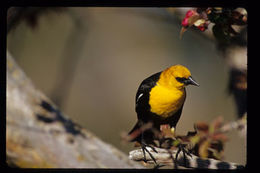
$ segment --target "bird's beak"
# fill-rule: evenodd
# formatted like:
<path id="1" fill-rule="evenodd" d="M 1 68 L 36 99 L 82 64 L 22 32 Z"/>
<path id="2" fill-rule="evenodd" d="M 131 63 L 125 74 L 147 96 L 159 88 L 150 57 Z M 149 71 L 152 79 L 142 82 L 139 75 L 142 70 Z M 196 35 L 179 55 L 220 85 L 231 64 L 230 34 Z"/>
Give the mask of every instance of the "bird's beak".
<path id="1" fill-rule="evenodd" d="M 195 85 L 195 86 L 199 86 L 199 84 L 190 76 L 188 79 L 188 84 Z"/>

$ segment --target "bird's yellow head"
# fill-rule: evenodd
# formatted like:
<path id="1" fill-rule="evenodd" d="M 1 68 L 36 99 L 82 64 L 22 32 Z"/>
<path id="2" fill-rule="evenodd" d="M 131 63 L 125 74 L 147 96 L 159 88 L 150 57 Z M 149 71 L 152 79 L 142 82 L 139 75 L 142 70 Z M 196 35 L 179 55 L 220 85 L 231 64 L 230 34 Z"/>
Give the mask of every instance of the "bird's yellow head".
<path id="1" fill-rule="evenodd" d="M 186 86 L 190 84 L 192 85 L 199 86 L 199 85 L 191 76 L 191 74 L 189 70 L 185 67 L 181 65 L 175 65 L 168 68 L 162 72 L 162 75 L 160 79 L 163 84 L 168 87 L 173 87 L 175 88 L 182 89 Z"/>
<path id="2" fill-rule="evenodd" d="M 169 67 L 168 70 L 170 74 L 176 78 L 189 78 L 187 77 L 191 76 L 191 74 L 189 70 L 185 67 L 181 65 L 176 65 Z"/>

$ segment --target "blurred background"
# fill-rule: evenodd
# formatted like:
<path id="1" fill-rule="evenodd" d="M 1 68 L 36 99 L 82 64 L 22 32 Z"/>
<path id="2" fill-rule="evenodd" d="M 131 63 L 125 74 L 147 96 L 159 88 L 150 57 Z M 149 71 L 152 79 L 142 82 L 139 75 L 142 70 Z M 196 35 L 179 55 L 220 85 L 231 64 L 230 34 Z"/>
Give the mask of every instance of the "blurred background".
<path id="1" fill-rule="evenodd" d="M 66 9 L 60 8 L 55 8 L 37 18 L 31 18 L 29 22 L 33 27 L 22 22 L 9 32 L 7 38 L 7 48 L 38 89 L 42 91 L 56 103 L 65 114 L 83 127 L 88 129 L 105 141 L 115 146 L 126 153 L 133 149 L 133 144 L 123 144 L 120 137 L 123 132 L 128 132 L 133 127 L 137 120 L 135 109 L 135 96 L 138 86 L 145 78 L 174 64 L 181 64 L 189 68 L 195 80 L 199 83 L 200 87 L 188 86 L 187 91 L 187 96 L 182 115 L 177 126 L 177 134 L 186 134 L 189 130 L 193 130 L 193 123 L 200 121 L 210 122 L 218 116 L 223 116 L 225 122 L 234 121 L 237 117 L 236 106 L 233 97 L 228 94 L 229 69 L 226 60 L 222 58 L 222 54 L 217 50 L 215 40 L 198 30 L 192 29 L 186 31 L 180 40 L 181 20 L 189 8 L 134 8 L 88 7 L 75 8 Z M 228 133 L 229 141 L 225 144 L 224 155 L 224 160 L 242 164 L 246 164 L 246 140 L 235 132 Z"/>

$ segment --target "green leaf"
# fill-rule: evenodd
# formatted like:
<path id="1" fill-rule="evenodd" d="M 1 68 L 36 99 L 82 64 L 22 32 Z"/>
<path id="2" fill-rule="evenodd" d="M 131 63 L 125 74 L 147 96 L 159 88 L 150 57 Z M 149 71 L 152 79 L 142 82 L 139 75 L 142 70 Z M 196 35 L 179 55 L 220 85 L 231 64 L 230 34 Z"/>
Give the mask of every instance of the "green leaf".
<path id="1" fill-rule="evenodd" d="M 197 136 L 194 136 L 190 138 L 190 142 L 195 145 L 200 141 L 200 136 L 196 135 Z"/>
<path id="2" fill-rule="evenodd" d="M 210 141 L 208 140 L 206 140 L 202 142 L 199 147 L 199 156 L 203 158 L 207 158 L 209 153 L 208 154 L 208 149 L 210 145 Z"/>
<path id="3" fill-rule="evenodd" d="M 175 147 L 179 145 L 181 142 L 178 140 L 174 140 L 173 142 L 173 146 L 175 146 Z"/>

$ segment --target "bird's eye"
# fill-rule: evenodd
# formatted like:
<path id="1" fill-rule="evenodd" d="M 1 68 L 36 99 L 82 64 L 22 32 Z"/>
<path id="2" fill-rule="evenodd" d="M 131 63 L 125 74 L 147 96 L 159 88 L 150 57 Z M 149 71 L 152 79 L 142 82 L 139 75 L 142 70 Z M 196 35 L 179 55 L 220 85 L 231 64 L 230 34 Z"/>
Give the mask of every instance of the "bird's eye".
<path id="1" fill-rule="evenodd" d="M 183 77 L 176 77 L 176 80 L 182 83 L 186 83 L 185 82 L 187 79 Z"/>

